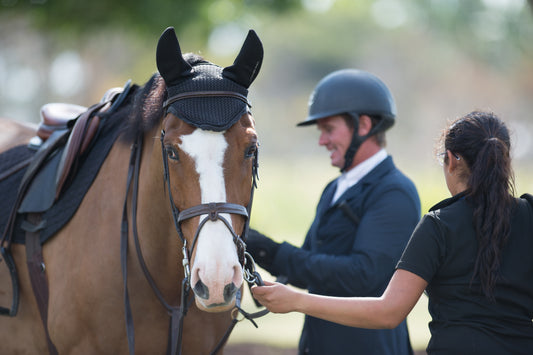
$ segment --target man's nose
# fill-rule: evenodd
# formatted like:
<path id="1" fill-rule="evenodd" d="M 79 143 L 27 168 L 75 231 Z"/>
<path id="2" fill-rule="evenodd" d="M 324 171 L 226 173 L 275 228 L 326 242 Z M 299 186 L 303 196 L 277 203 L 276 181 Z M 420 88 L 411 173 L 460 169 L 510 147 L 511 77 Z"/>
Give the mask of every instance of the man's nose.
<path id="1" fill-rule="evenodd" d="M 321 133 L 319 139 L 318 144 L 321 146 L 326 145 L 328 141 L 327 136 L 325 133 Z"/>

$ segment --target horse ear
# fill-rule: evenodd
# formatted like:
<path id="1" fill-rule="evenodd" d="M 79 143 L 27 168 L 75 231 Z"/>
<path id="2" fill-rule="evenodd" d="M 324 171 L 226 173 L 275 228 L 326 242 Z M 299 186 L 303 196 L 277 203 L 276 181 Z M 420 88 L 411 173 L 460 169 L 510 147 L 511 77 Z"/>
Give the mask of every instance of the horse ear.
<path id="1" fill-rule="evenodd" d="M 191 74 L 192 70 L 191 65 L 184 60 L 175 32 L 173 27 L 168 27 L 161 36 L 158 43 L 156 53 L 156 61 L 159 72 L 163 78 L 167 86 L 171 86 L 177 83 L 178 81 Z"/>
<path id="2" fill-rule="evenodd" d="M 263 56 L 263 47 L 261 42 L 255 31 L 250 30 L 241 49 L 232 66 L 227 67 L 223 69 L 223 76 L 238 83 L 246 88 L 248 88 L 257 76 L 261 67 Z"/>

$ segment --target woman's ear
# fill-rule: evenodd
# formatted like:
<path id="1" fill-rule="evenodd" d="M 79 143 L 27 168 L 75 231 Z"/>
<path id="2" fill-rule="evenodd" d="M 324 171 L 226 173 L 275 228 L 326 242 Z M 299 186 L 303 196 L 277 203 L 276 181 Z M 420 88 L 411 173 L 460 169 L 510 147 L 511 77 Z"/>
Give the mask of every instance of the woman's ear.
<path id="1" fill-rule="evenodd" d="M 457 169 L 459 160 L 456 157 L 450 150 L 448 150 L 446 151 L 447 159 L 448 163 L 447 166 L 449 173 L 453 175 L 453 172 Z"/>

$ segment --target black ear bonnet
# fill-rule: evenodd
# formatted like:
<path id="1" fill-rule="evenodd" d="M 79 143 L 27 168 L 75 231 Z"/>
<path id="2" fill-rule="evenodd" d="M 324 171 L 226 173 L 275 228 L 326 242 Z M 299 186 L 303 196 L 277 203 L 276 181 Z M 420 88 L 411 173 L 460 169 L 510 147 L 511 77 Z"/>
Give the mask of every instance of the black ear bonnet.
<path id="1" fill-rule="evenodd" d="M 242 47 L 233 65 L 223 68 L 206 61 L 200 61 L 191 65 L 184 59 L 176 36 L 173 28 L 169 27 L 164 31 L 159 40 L 157 48 L 157 64 L 159 71 L 167 86 L 167 99 L 164 104 L 165 110 L 173 114 L 184 121 L 194 126 L 205 130 L 220 131 L 226 130 L 238 121 L 242 115 L 248 112 L 251 106 L 247 98 L 248 88 L 256 77 L 260 69 L 263 57 L 263 48 L 261 42 L 254 31 L 250 30 Z"/>

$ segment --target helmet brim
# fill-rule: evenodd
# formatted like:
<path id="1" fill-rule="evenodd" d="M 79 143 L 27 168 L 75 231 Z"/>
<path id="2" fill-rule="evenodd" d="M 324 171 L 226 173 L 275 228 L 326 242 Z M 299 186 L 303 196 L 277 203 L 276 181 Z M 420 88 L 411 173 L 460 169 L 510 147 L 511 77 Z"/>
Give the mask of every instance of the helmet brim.
<path id="1" fill-rule="evenodd" d="M 300 122 L 295 125 L 298 127 L 309 126 L 317 123 L 318 119 L 307 119 L 307 120 Z"/>

